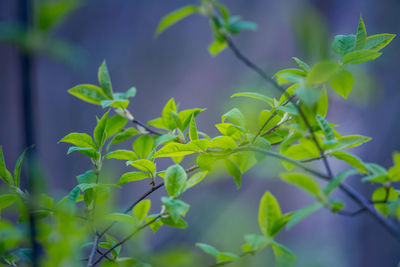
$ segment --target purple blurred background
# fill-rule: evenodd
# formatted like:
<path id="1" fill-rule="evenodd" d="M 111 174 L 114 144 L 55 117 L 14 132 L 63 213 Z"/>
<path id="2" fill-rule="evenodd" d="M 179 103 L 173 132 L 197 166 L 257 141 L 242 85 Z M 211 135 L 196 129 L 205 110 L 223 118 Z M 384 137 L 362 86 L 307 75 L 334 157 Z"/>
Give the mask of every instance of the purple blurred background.
<path id="1" fill-rule="evenodd" d="M 213 125 L 219 122 L 219 117 L 235 104 L 250 108 L 252 104 L 229 99 L 233 92 L 243 89 L 276 95 L 272 88 L 264 85 L 258 77 L 237 60 L 229 50 L 213 59 L 206 50 L 212 38 L 207 22 L 202 17 L 194 16 L 176 25 L 156 39 L 153 34 L 161 17 L 178 7 L 193 1 L 163 0 L 91 0 L 82 6 L 57 29 L 56 36 L 76 44 L 83 50 L 82 64 L 75 68 L 42 56 L 35 57 L 34 68 L 35 79 L 34 112 L 37 149 L 46 174 L 48 188 L 59 198 L 75 185 L 75 176 L 87 170 L 89 163 L 81 154 L 66 155 L 67 145 L 56 143 L 69 132 L 91 132 L 95 124 L 95 116 L 103 112 L 101 108 L 84 103 L 68 94 L 66 90 L 80 83 L 96 83 L 97 69 L 103 59 L 107 59 L 114 90 L 123 91 L 134 85 L 139 91 L 129 107 L 136 118 L 146 121 L 159 116 L 163 105 L 171 96 L 185 108 L 199 107 L 208 109 L 198 117 L 200 130 L 212 134 L 218 133 Z M 300 0 L 260 1 L 232 0 L 224 2 L 231 8 L 232 12 L 258 24 L 259 32 L 245 32 L 234 39 L 243 52 L 272 74 L 280 69 L 295 66 L 290 57 L 296 56 L 311 63 L 329 55 L 329 47 L 334 35 L 354 33 L 361 13 L 369 34 L 385 32 L 398 33 L 400 29 L 400 0 L 340 0 L 310 1 Z M 198 241 L 211 244 L 225 251 L 239 251 L 245 233 L 259 233 L 257 225 L 257 205 L 262 195 L 268 188 L 280 201 L 284 211 L 290 211 L 312 201 L 310 197 L 276 179 L 275 171 L 268 171 L 275 163 L 268 163 L 245 175 L 243 186 L 239 191 L 224 172 L 221 178 L 214 177 L 182 198 L 192 205 L 187 217 L 190 227 L 184 230 L 163 229 L 160 235 L 147 237 L 150 251 L 166 254 L 172 245 L 198 252 L 194 245 Z M 334 95 L 330 99 L 329 121 L 341 125 L 338 129 L 342 134 L 361 134 L 372 137 L 373 141 L 353 151 L 367 162 L 376 162 L 385 166 L 391 165 L 391 151 L 400 149 L 399 129 L 400 99 L 399 53 L 400 43 L 396 38 L 385 50 L 380 59 L 356 69 L 356 85 L 347 102 Z M 290 231 L 280 235 L 279 239 L 298 255 L 298 266 L 396 266 L 400 259 L 400 245 L 367 213 L 353 218 L 334 216 L 324 210 L 311 216 Z M 0 141 L 6 156 L 6 161 L 11 167 L 23 149 L 21 83 L 17 49 L 10 45 L 0 43 L 0 126 Z M 17 19 L 18 2 L 14 0 L 0 0 L 0 21 Z M 126 206 L 149 186 L 145 183 L 137 183 L 122 190 L 121 204 Z M 274 256 L 266 250 L 256 256 L 244 259 L 238 266 L 263 266 Z M 116 179 L 127 169 L 117 161 L 106 166 L 110 179 Z M 359 183 L 356 177 L 347 181 L 361 190 L 365 196 L 370 196 L 373 186 Z M 347 210 L 358 208 L 344 196 L 338 193 L 338 197 L 347 201 Z M 336 173 L 346 167 L 336 162 L 332 162 Z M 151 197 L 157 203 L 164 192 L 159 192 Z"/>

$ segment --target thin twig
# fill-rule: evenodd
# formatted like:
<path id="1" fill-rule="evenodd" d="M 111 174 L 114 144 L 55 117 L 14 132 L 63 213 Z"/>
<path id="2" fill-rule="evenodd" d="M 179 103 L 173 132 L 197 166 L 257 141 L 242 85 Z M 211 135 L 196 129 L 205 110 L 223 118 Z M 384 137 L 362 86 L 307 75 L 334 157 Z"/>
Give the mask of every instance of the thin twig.
<path id="1" fill-rule="evenodd" d="M 159 132 L 150 128 L 143 123 L 136 119 L 130 120 L 133 121 L 131 122 L 138 125 L 145 129 L 146 131 L 150 132 L 150 133 L 155 135 L 159 135 L 159 136 L 163 134 Z"/>
<path id="2" fill-rule="evenodd" d="M 136 233 L 150 225 L 159 219 L 163 215 L 158 215 L 157 217 L 140 227 L 133 232 L 125 238 L 111 247 L 111 248 L 106 251 L 94 262 L 92 266 L 94 266 L 99 263 L 100 263 L 103 258 L 105 257 L 112 251 L 116 248 L 122 245 L 135 235 Z"/>
<path id="3" fill-rule="evenodd" d="M 97 248 L 97 252 L 101 255 L 104 255 L 105 258 L 110 261 L 113 261 L 113 259 L 112 259 L 106 255 L 102 252 L 101 252 L 99 248 Z"/>
<path id="4" fill-rule="evenodd" d="M 151 194 L 160 188 L 164 186 L 164 182 L 161 182 L 161 183 L 157 185 L 152 187 L 151 189 L 146 192 L 128 207 L 124 212 L 125 213 L 127 213 L 131 211 L 138 203 L 146 198 Z M 100 238 L 114 226 L 114 225 L 118 222 L 114 221 L 99 234 L 99 236 Z M 185 170 L 187 174 L 198 169 L 200 167 L 196 165 L 193 166 Z"/>
<path id="5" fill-rule="evenodd" d="M 87 266 L 89 267 L 93 266 L 93 262 L 95 254 L 98 248 L 99 237 L 100 236 L 96 235 L 94 240 L 90 255 L 89 256 L 88 262 Z"/>

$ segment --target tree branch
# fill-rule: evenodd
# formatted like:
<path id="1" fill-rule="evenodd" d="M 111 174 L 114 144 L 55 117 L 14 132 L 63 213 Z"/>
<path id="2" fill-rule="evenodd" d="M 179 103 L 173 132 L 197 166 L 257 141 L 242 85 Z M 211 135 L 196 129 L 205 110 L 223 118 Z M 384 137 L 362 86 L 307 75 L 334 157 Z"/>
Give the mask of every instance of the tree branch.
<path id="1" fill-rule="evenodd" d="M 89 254 L 88 262 L 87 266 L 89 267 L 93 266 L 93 262 L 95 254 L 98 248 L 99 237 L 100 236 L 96 235 L 94 240 L 90 255 Z"/>
<path id="2" fill-rule="evenodd" d="M 112 251 L 116 248 L 122 245 L 135 235 L 136 233 L 150 225 L 159 219 L 163 215 L 159 215 L 149 222 L 143 225 L 137 229 L 125 238 L 119 242 L 114 245 L 100 256 L 91 266 L 95 266 L 96 264 L 100 263 L 103 258 L 105 257 Z"/>

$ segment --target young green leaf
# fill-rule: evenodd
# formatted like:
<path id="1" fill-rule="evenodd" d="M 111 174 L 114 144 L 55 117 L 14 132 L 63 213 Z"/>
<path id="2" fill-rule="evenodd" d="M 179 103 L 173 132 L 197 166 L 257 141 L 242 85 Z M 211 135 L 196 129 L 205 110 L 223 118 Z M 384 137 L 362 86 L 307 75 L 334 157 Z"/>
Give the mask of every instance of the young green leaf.
<path id="1" fill-rule="evenodd" d="M 222 116 L 222 122 L 225 122 L 223 121 L 228 120 L 233 123 L 246 129 L 247 129 L 247 124 L 246 120 L 244 116 L 238 108 L 233 108 Z"/>
<path id="2" fill-rule="evenodd" d="M 189 126 L 189 134 L 190 140 L 197 140 L 199 139 L 198 135 L 197 128 L 195 120 L 194 115 L 192 115 Z"/>
<path id="3" fill-rule="evenodd" d="M 390 202 L 396 200 L 399 196 L 399 192 L 392 187 L 387 188 L 383 187 L 380 187 L 375 190 L 372 195 L 372 201 L 374 202 L 378 202 L 385 201 Z M 389 214 L 389 208 L 387 203 L 376 203 L 378 204 L 374 204 L 375 208 L 379 211 L 386 216 Z"/>
<path id="4" fill-rule="evenodd" d="M 106 131 L 106 126 L 107 124 L 109 111 L 108 110 L 98 122 L 94 130 L 93 134 L 95 143 L 100 148 L 103 146 L 107 138 Z"/>
<path id="5" fill-rule="evenodd" d="M 339 63 L 332 61 L 324 61 L 318 63 L 312 67 L 307 76 L 307 79 L 306 84 L 309 85 L 323 83 L 327 81 L 332 77 L 339 67 Z"/>
<path id="6" fill-rule="evenodd" d="M 325 144 L 332 144 L 336 143 L 336 141 L 333 130 L 330 126 L 328 122 L 321 116 L 318 114 L 316 115 L 316 119 L 324 134 L 326 138 Z"/>
<path id="7" fill-rule="evenodd" d="M 200 248 L 201 250 L 207 254 L 208 254 L 216 258 L 217 258 L 217 257 L 220 252 L 214 247 L 207 244 L 201 243 L 196 243 L 196 246 Z"/>
<path id="8" fill-rule="evenodd" d="M 365 25 L 363 20 L 361 16 L 360 17 L 360 18 L 355 41 L 354 50 L 359 50 L 363 49 L 366 43 L 367 37 L 367 35 Z"/>
<path id="9" fill-rule="evenodd" d="M 212 155 L 208 154 L 199 154 L 196 160 L 196 161 L 200 168 L 201 169 L 204 171 L 208 171 L 211 172 L 213 167 L 216 160 Z"/>
<path id="10" fill-rule="evenodd" d="M 126 163 L 140 170 L 149 173 L 152 177 L 156 170 L 156 167 L 154 163 L 152 161 L 144 159 L 140 159 L 140 160 L 133 161 L 129 161 Z"/>
<path id="11" fill-rule="evenodd" d="M 167 190 L 169 196 L 173 198 L 178 197 L 181 193 L 183 188 L 184 188 L 187 177 L 187 175 L 184 169 L 179 165 L 174 165 L 169 167 L 168 168 L 164 178 L 166 190 Z"/>
<path id="12" fill-rule="evenodd" d="M 260 250 L 265 247 L 271 244 L 274 241 L 270 238 L 262 235 L 251 234 L 247 234 L 249 235 L 245 235 L 244 238 L 246 242 L 242 247 L 242 250 L 245 252 L 254 252 Z"/>
<path id="13" fill-rule="evenodd" d="M 336 35 L 333 42 L 332 43 L 332 50 L 337 54 L 341 56 L 343 56 L 353 51 L 354 51 L 356 36 L 353 34 L 350 35 Z"/>
<path id="14" fill-rule="evenodd" d="M 136 223 L 133 217 L 129 215 L 122 213 L 113 213 L 105 215 L 105 219 L 108 220 L 120 222 L 125 223 L 134 224 Z"/>
<path id="15" fill-rule="evenodd" d="M 128 128 L 124 130 L 115 135 L 115 136 L 110 143 L 111 144 L 117 144 L 125 141 L 138 134 L 138 132 L 136 129 L 132 128 Z"/>
<path id="16" fill-rule="evenodd" d="M 136 154 L 132 151 L 126 150 L 117 150 L 110 152 L 105 155 L 104 158 L 111 159 L 125 160 L 130 161 L 134 161 L 138 159 Z"/>
<path id="17" fill-rule="evenodd" d="M 116 116 L 109 117 L 108 120 L 106 127 L 106 132 L 107 138 L 109 138 L 121 131 L 128 121 L 129 120 L 119 115 L 114 115 Z"/>
<path id="18" fill-rule="evenodd" d="M 79 147 L 90 148 L 97 149 L 97 147 L 95 143 L 93 141 L 92 137 L 84 133 L 70 133 L 59 141 L 60 142 L 69 143 Z"/>
<path id="19" fill-rule="evenodd" d="M 116 99 L 112 100 L 102 100 L 100 104 L 101 104 L 102 108 L 111 107 L 123 109 L 125 109 L 127 108 L 129 104 L 129 100 L 125 100 Z"/>
<path id="20" fill-rule="evenodd" d="M 313 213 L 322 208 L 323 208 L 323 204 L 321 202 L 317 202 L 313 204 L 305 207 L 294 212 L 287 224 L 286 227 L 287 230 L 289 230 L 295 225 Z"/>
<path id="21" fill-rule="evenodd" d="M 177 199 L 173 199 L 166 197 L 162 197 L 161 200 L 165 207 L 165 209 L 168 213 L 173 221 L 176 223 L 179 221 L 180 217 L 185 215 L 189 208 L 188 204 L 182 201 Z"/>
<path id="22" fill-rule="evenodd" d="M 364 49 L 369 50 L 375 51 L 379 51 L 390 43 L 396 35 L 394 34 L 377 34 L 375 35 L 374 35 L 367 37 L 366 43 Z"/>
<path id="23" fill-rule="evenodd" d="M 352 89 L 354 84 L 354 80 L 353 75 L 349 72 L 345 70 L 340 70 L 332 76 L 330 80 L 329 79 L 329 84 L 333 90 L 344 98 L 347 99 L 348 96 Z"/>
<path id="24" fill-rule="evenodd" d="M 275 267 L 290 267 L 295 266 L 297 261 L 297 257 L 293 254 L 293 252 L 286 247 L 282 245 L 275 242 L 272 245 L 273 250 L 275 258 Z"/>
<path id="25" fill-rule="evenodd" d="M 262 101 L 266 103 L 272 107 L 274 106 L 274 102 L 273 99 L 267 96 L 254 92 L 239 92 L 241 93 L 236 93 L 231 96 L 231 98 L 238 97 L 246 97 L 256 99 Z"/>
<path id="26" fill-rule="evenodd" d="M 0 211 L 5 208 L 12 205 L 18 198 L 18 196 L 13 194 L 4 194 L 0 196 Z"/>
<path id="27" fill-rule="evenodd" d="M 193 175 L 185 182 L 185 187 L 184 185 L 183 192 L 184 192 L 197 184 L 203 180 L 207 174 L 207 171 L 203 172 L 198 172 Z"/>
<path id="28" fill-rule="evenodd" d="M 17 188 L 21 187 L 20 186 L 20 177 L 21 169 L 24 158 L 26 154 L 32 147 L 31 145 L 30 147 L 26 148 L 23 152 L 18 158 L 14 169 L 14 183 Z"/>
<path id="29" fill-rule="evenodd" d="M 370 50 L 361 50 L 357 51 L 351 52 L 345 55 L 342 59 L 343 64 L 358 64 L 373 60 L 374 60 L 380 56 L 381 56 L 382 53 Z"/>
<path id="30" fill-rule="evenodd" d="M 242 183 L 241 172 L 240 168 L 235 162 L 228 158 L 229 159 L 225 159 L 224 164 L 225 162 L 225 167 L 228 173 L 232 176 L 237 187 L 240 188 Z"/>
<path id="31" fill-rule="evenodd" d="M 199 12 L 199 8 L 196 6 L 190 5 L 186 5 L 188 6 L 183 7 L 172 12 L 162 18 L 158 26 L 156 31 L 156 35 L 160 34 L 168 28 L 188 16 Z"/>
<path id="32" fill-rule="evenodd" d="M 280 218 L 282 216 L 279 204 L 275 197 L 268 191 L 267 190 L 263 196 L 260 201 L 258 215 L 258 221 L 261 232 L 266 236 L 269 237 L 273 236 L 272 234 L 272 230 L 274 225 Z"/>
<path id="33" fill-rule="evenodd" d="M 321 191 L 318 184 L 314 181 L 314 179 L 309 176 L 305 174 L 299 173 L 285 173 L 281 174 L 282 179 L 288 183 L 296 186 L 307 192 L 312 195 L 318 199 L 321 199 Z"/>
<path id="34" fill-rule="evenodd" d="M 98 70 L 98 79 L 100 87 L 102 88 L 104 93 L 110 98 L 112 99 L 113 97 L 113 92 L 111 82 L 108 71 L 106 63 L 106 61 L 104 60 Z"/>
<path id="35" fill-rule="evenodd" d="M 150 154 L 153 149 L 154 142 L 152 138 L 148 135 L 144 135 L 139 137 L 134 141 L 133 146 L 133 150 L 137 153 L 138 157 L 144 159 Z"/>
<path id="36" fill-rule="evenodd" d="M 103 91 L 100 87 L 88 84 L 83 84 L 74 87 L 68 90 L 69 93 L 82 100 L 92 104 L 101 105 L 101 101 L 110 99 Z"/>
<path id="37" fill-rule="evenodd" d="M 227 48 L 227 42 L 224 40 L 218 40 L 216 39 L 209 45 L 208 50 L 211 56 L 215 57 L 216 56 L 220 53 Z"/>
<path id="38" fill-rule="evenodd" d="M 133 181 L 139 181 L 150 177 L 150 175 L 149 173 L 139 172 L 130 172 L 123 174 L 120 178 L 117 184 L 119 185 L 123 185 Z"/>
<path id="39" fill-rule="evenodd" d="M 310 71 L 311 68 L 310 67 L 308 64 L 296 57 L 292 57 L 296 62 L 299 67 L 304 71 L 306 72 Z"/>
<path id="40" fill-rule="evenodd" d="M 235 261 L 239 259 L 239 256 L 233 253 L 229 252 L 220 252 L 217 256 L 217 264 L 222 264 L 229 263 Z"/>
<path id="41" fill-rule="evenodd" d="M 76 151 L 89 157 L 93 159 L 98 159 L 100 155 L 97 151 L 92 148 L 86 148 L 73 146 L 68 149 L 67 154 L 68 156 L 71 153 Z"/>
<path id="42" fill-rule="evenodd" d="M 134 207 L 132 212 L 133 212 L 134 217 L 139 221 L 137 222 L 142 222 L 146 217 L 151 207 L 151 201 L 149 200 L 142 200 Z"/>
<path id="43" fill-rule="evenodd" d="M 368 169 L 367 169 L 365 164 L 361 159 L 354 155 L 350 153 L 341 151 L 339 151 L 331 153 L 331 155 L 340 160 L 342 160 L 346 162 L 351 166 L 357 169 L 360 173 L 367 174 L 369 173 Z"/>
<path id="44" fill-rule="evenodd" d="M 278 84 L 281 85 L 297 83 L 303 83 L 307 75 L 308 74 L 304 71 L 299 69 L 295 69 L 289 68 L 290 69 L 285 69 L 280 71 L 276 73 L 273 77 L 276 78 Z"/>

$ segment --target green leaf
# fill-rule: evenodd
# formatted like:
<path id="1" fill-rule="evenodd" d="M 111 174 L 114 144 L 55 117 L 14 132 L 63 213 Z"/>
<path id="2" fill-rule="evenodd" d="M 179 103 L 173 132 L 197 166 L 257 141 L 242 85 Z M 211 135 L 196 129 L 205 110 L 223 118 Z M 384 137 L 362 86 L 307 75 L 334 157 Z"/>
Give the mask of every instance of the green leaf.
<path id="1" fill-rule="evenodd" d="M 392 187 L 387 188 L 383 187 L 380 187 L 375 190 L 372 195 L 372 200 L 373 202 L 386 201 L 391 202 L 395 200 L 399 197 L 399 192 Z M 387 203 L 376 203 L 374 205 L 377 210 L 386 216 L 388 216 L 389 212 L 389 208 Z"/>
<path id="2" fill-rule="evenodd" d="M 247 243 L 242 246 L 242 250 L 245 252 L 249 252 L 261 250 L 263 248 L 271 244 L 274 241 L 270 238 L 265 236 L 253 234 L 249 234 L 244 236 L 246 242 Z"/>
<path id="3" fill-rule="evenodd" d="M 363 49 L 366 43 L 367 35 L 365 25 L 363 20 L 361 16 L 360 17 L 360 18 L 355 41 L 354 50 L 359 50 Z"/>
<path id="4" fill-rule="evenodd" d="M 274 106 L 274 102 L 273 99 L 267 96 L 254 92 L 239 92 L 241 93 L 236 93 L 231 96 L 231 98 L 238 97 L 246 97 L 256 99 L 262 101 L 266 103 L 272 107 Z"/>
<path id="5" fill-rule="evenodd" d="M 115 136 L 110 143 L 111 144 L 117 144 L 125 141 L 138 134 L 138 132 L 136 129 L 132 128 L 128 128 L 120 132 L 116 135 Z"/>
<path id="6" fill-rule="evenodd" d="M 388 171 L 383 167 L 377 164 L 373 163 L 367 163 L 365 164 L 369 172 L 373 173 L 372 174 L 363 178 L 362 177 L 362 182 L 368 181 L 372 182 L 376 182 L 381 183 L 387 182 L 388 176 L 387 178 Z"/>
<path id="7" fill-rule="evenodd" d="M 239 21 L 235 23 L 232 23 L 229 27 L 229 32 L 233 34 L 235 34 L 239 33 L 244 30 L 246 30 L 257 31 L 258 27 L 255 23 L 247 21 Z"/>
<path id="8" fill-rule="evenodd" d="M 159 146 L 169 142 L 172 141 L 176 140 L 178 137 L 176 135 L 168 134 L 163 134 L 163 135 L 156 137 L 155 141 L 154 139 L 154 143 L 153 147 L 156 148 Z"/>
<path id="9" fill-rule="evenodd" d="M 152 221 L 159 215 L 157 214 L 153 214 L 148 216 L 145 218 L 146 223 L 152 222 L 149 226 L 152 230 L 153 232 L 157 232 L 157 231 L 163 224 L 161 220 Z"/>
<path id="10" fill-rule="evenodd" d="M 201 154 L 197 157 L 196 161 L 200 168 L 204 171 L 209 171 L 211 172 L 213 166 L 216 160 L 212 155 L 208 154 Z"/>
<path id="11" fill-rule="evenodd" d="M 331 153 L 331 155 L 340 160 L 342 160 L 346 162 L 351 166 L 357 169 L 361 173 L 368 174 L 369 172 L 365 165 L 365 164 L 361 159 L 354 155 L 350 153 L 341 151 L 339 151 Z"/>
<path id="12" fill-rule="evenodd" d="M 275 242 L 272 245 L 273 250 L 275 258 L 275 267 L 290 267 L 295 266 L 297 261 L 297 257 L 293 254 L 293 252 L 286 247 L 282 245 Z"/>
<path id="13" fill-rule="evenodd" d="M 172 115 L 173 114 L 177 112 L 176 104 L 175 103 L 174 98 L 171 98 L 166 104 L 163 109 L 162 112 L 162 122 L 167 128 L 168 129 L 172 131 L 173 130 L 176 128 L 177 128 L 176 121 Z"/>
<path id="14" fill-rule="evenodd" d="M 396 35 L 394 34 L 390 34 L 384 33 L 386 34 L 378 34 L 367 37 L 366 43 L 364 49 L 368 50 L 377 51 L 381 50 L 382 49 L 390 43 Z"/>
<path id="15" fill-rule="evenodd" d="M 68 90 L 69 93 L 80 99 L 84 101 L 92 104 L 101 105 L 101 101 L 106 100 L 110 99 L 109 98 L 103 91 L 100 87 L 88 84 L 83 84 L 74 87 Z"/>
<path id="16" fill-rule="evenodd" d="M 94 159 L 98 159 L 100 155 L 97 151 L 92 148 L 85 148 L 73 146 L 68 149 L 67 154 L 68 156 L 71 153 L 76 151 L 89 157 Z"/>
<path id="17" fill-rule="evenodd" d="M 368 50 L 358 50 L 360 51 L 356 51 L 346 54 L 342 59 L 343 64 L 358 64 L 373 60 L 374 60 L 379 57 L 382 53 L 374 51 Z"/>
<path id="18" fill-rule="evenodd" d="M 168 226 L 178 228 L 182 228 L 182 229 L 187 227 L 188 225 L 186 221 L 185 222 L 181 216 L 177 222 L 173 221 L 171 217 L 167 217 L 169 218 L 162 218 L 161 221 L 164 224 Z"/>
<path id="19" fill-rule="evenodd" d="M 98 122 L 94 130 L 93 134 L 96 145 L 100 148 L 103 146 L 107 138 L 106 131 L 106 126 L 107 124 L 109 111 L 108 110 Z"/>
<path id="20" fill-rule="evenodd" d="M 329 80 L 329 84 L 333 90 L 344 98 L 347 99 L 348 96 L 352 89 L 354 84 L 354 80 L 353 75 L 349 72 L 345 70 L 340 70 L 332 76 L 333 77 Z"/>
<path id="21" fill-rule="evenodd" d="M 153 149 L 154 142 L 152 138 L 148 135 L 138 137 L 134 142 L 133 145 L 134 152 L 135 151 L 139 157 L 140 158 L 144 159 L 145 158 L 150 154 Z"/>
<path id="22" fill-rule="evenodd" d="M 193 108 L 195 109 L 183 110 L 178 113 L 179 121 L 180 121 L 182 125 L 181 130 L 184 132 L 190 123 L 190 121 L 193 115 L 194 118 L 203 111 L 207 109 Z"/>
<path id="23" fill-rule="evenodd" d="M 272 234 L 272 230 L 274 225 L 280 218 L 282 216 L 279 204 L 275 197 L 268 191 L 266 191 L 260 201 L 258 215 L 258 221 L 261 232 L 266 236 L 269 237 L 273 236 Z"/>
<path id="24" fill-rule="evenodd" d="M 227 48 L 227 42 L 224 40 L 218 40 L 216 39 L 209 45 L 208 50 L 211 56 L 216 56 L 220 53 Z"/>
<path id="25" fill-rule="evenodd" d="M 105 155 L 104 158 L 111 159 L 126 160 L 130 161 L 134 161 L 138 159 L 136 154 L 132 151 L 126 150 L 117 150 L 110 152 Z"/>
<path id="26" fill-rule="evenodd" d="M 336 142 L 333 130 L 330 126 L 328 122 L 321 116 L 318 114 L 317 113 L 316 118 L 317 120 L 319 125 L 321 128 L 325 136 L 327 141 L 324 143 L 331 144 Z"/>
<path id="27" fill-rule="evenodd" d="M 164 178 L 166 190 L 167 190 L 169 196 L 173 198 L 179 196 L 184 188 L 187 177 L 187 175 L 184 169 L 179 165 L 174 165 L 169 167 L 168 168 Z"/>
<path id="28" fill-rule="evenodd" d="M 196 123 L 194 117 L 194 115 L 192 115 L 189 126 L 189 134 L 190 140 L 197 140 L 199 139 L 197 129 Z"/>
<path id="29" fill-rule="evenodd" d="M 14 183 L 17 188 L 21 187 L 20 186 L 20 177 L 21 169 L 24 158 L 26 154 L 33 146 L 29 146 L 31 147 L 26 148 L 23 152 L 18 158 L 14 169 Z M 1 150 L 1 146 L 0 148 Z"/>
<path id="30" fill-rule="evenodd" d="M 156 167 L 154 163 L 152 161 L 144 159 L 140 159 L 140 160 L 133 161 L 129 161 L 126 163 L 140 170 L 149 173 L 152 177 L 156 170 Z"/>
<path id="31" fill-rule="evenodd" d="M 107 122 L 106 129 L 106 134 L 107 138 L 109 138 L 114 135 L 121 131 L 128 121 L 129 120 L 119 115 L 114 115 L 116 116 L 109 117 Z"/>
<path id="32" fill-rule="evenodd" d="M 156 35 L 160 34 L 168 28 L 188 16 L 199 12 L 199 8 L 196 6 L 190 5 L 186 5 L 188 6 L 183 7 L 172 12 L 162 18 L 158 26 L 156 31 Z"/>
<path id="33" fill-rule="evenodd" d="M 209 147 L 212 148 L 218 147 L 224 149 L 228 150 L 229 149 L 233 149 L 237 147 L 238 147 L 238 145 L 232 137 L 228 136 L 218 136 L 210 140 Z"/>
<path id="34" fill-rule="evenodd" d="M 151 201 L 149 200 L 141 200 L 133 209 L 133 214 L 136 219 L 140 222 L 142 222 L 146 217 L 151 207 Z"/>
<path id="35" fill-rule="evenodd" d="M 112 99 L 113 97 L 113 92 L 111 82 L 108 71 L 106 63 L 106 61 L 104 60 L 98 70 L 98 79 L 100 87 L 102 88 L 104 93 L 110 98 Z"/>
<path id="36" fill-rule="evenodd" d="M 240 167 L 233 161 L 230 159 L 225 159 L 224 164 L 225 162 L 225 167 L 228 173 L 232 176 L 237 187 L 240 188 L 242 183 Z"/>
<path id="37" fill-rule="evenodd" d="M 238 260 L 239 258 L 240 257 L 235 254 L 230 252 L 220 252 L 217 256 L 217 264 L 232 262 Z"/>
<path id="38" fill-rule="evenodd" d="M 298 210 L 294 212 L 287 224 L 286 227 L 287 230 L 289 230 L 295 225 L 304 219 L 308 216 L 320 209 L 323 208 L 323 204 L 319 202 L 317 202 L 304 208 Z"/>
<path id="39" fill-rule="evenodd" d="M 90 148 L 97 149 L 97 147 L 95 143 L 93 141 L 92 137 L 84 133 L 70 133 L 59 141 L 60 142 L 69 143 L 79 147 Z"/>
<path id="40" fill-rule="evenodd" d="M 145 179 L 150 177 L 150 175 L 149 173 L 139 172 L 129 172 L 124 174 L 120 177 L 120 178 L 117 184 L 119 185 L 123 185 L 133 181 L 137 181 Z"/>
<path id="41" fill-rule="evenodd" d="M 229 121 L 246 129 L 247 129 L 247 123 L 245 118 L 241 112 L 238 108 L 233 108 L 222 116 L 222 122 L 226 121 L 224 120 L 229 120 Z"/>
<path id="42" fill-rule="evenodd" d="M 180 218 L 180 217 L 185 215 L 189 208 L 189 205 L 181 200 L 173 199 L 166 197 L 162 197 L 161 200 L 164 205 L 166 210 L 170 216 L 172 220 L 177 224 Z"/>
<path id="43" fill-rule="evenodd" d="M 12 205 L 18 198 L 18 196 L 13 194 L 4 194 L 0 196 L 0 211 L 5 208 Z"/>
<path id="44" fill-rule="evenodd" d="M 371 140 L 371 138 L 369 137 L 358 135 L 348 135 L 350 136 L 346 136 L 338 138 L 338 142 L 336 146 L 330 150 L 332 151 L 331 152 L 339 151 L 341 150 L 350 148 L 358 146 L 362 144 Z"/>
<path id="45" fill-rule="evenodd" d="M 154 156 L 155 158 L 160 157 L 179 157 L 198 152 L 204 152 L 207 147 L 209 141 L 205 139 L 201 139 L 199 140 L 192 141 L 186 144 L 176 143 L 175 142 L 166 144 L 166 145 L 156 152 Z"/>
<path id="46" fill-rule="evenodd" d="M 129 100 L 125 100 L 115 99 L 113 100 L 102 100 L 100 104 L 101 104 L 102 108 L 111 107 L 123 109 L 126 109 L 129 104 Z"/>
<path id="47" fill-rule="evenodd" d="M 307 79 L 306 84 L 309 85 L 323 83 L 327 81 L 332 77 L 339 67 L 339 63 L 332 61 L 324 61 L 318 63 L 312 67 L 307 76 Z"/>
<path id="48" fill-rule="evenodd" d="M 335 36 L 334 40 L 332 44 L 332 50 L 337 54 L 341 56 L 343 56 L 353 51 L 354 51 L 356 36 L 353 34 L 349 35 L 339 35 Z"/>
<path id="49" fill-rule="evenodd" d="M 321 191 L 318 184 L 314 181 L 314 179 L 309 176 L 305 174 L 299 173 L 284 173 L 282 174 L 281 175 L 282 179 L 288 183 L 296 186 L 314 196 L 318 199 L 321 199 Z"/>
<path id="50" fill-rule="evenodd" d="M 192 175 L 185 183 L 185 187 L 184 185 L 183 192 L 184 192 L 197 184 L 203 180 L 207 174 L 207 172 L 199 172 Z"/>
<path id="51" fill-rule="evenodd" d="M 357 174 L 357 171 L 353 169 L 349 169 L 338 173 L 335 177 L 333 177 L 326 187 L 325 187 L 323 191 L 326 196 L 327 194 L 327 196 L 335 189 L 348 177 L 352 175 Z"/>
<path id="52" fill-rule="evenodd" d="M 196 246 L 200 248 L 203 252 L 216 258 L 217 258 L 217 257 L 219 253 L 219 251 L 214 247 L 207 244 L 201 243 L 196 243 Z"/>
<path id="53" fill-rule="evenodd" d="M 293 69 L 289 68 L 291 69 L 285 69 L 280 71 L 276 73 L 273 77 L 277 79 L 278 84 L 281 85 L 297 83 L 303 83 L 307 75 L 307 73 L 305 71 L 297 69 Z"/>
<path id="54" fill-rule="evenodd" d="M 271 144 L 269 141 L 262 137 L 257 137 L 253 143 L 253 146 L 257 147 L 264 150 L 269 150 L 271 146 Z M 265 159 L 267 157 L 265 154 L 257 152 L 255 152 L 255 157 L 257 161 L 257 163 L 262 163 Z"/>
<path id="55" fill-rule="evenodd" d="M 77 176 L 78 184 L 89 184 L 96 183 L 97 177 L 97 175 L 95 171 L 94 170 L 90 170 L 82 174 Z"/>
<path id="56" fill-rule="evenodd" d="M 296 57 L 292 57 L 296 62 L 299 67 L 304 71 L 306 72 L 310 71 L 311 68 L 310 67 L 308 64 Z"/>

